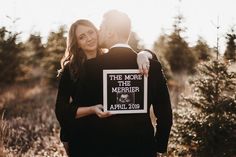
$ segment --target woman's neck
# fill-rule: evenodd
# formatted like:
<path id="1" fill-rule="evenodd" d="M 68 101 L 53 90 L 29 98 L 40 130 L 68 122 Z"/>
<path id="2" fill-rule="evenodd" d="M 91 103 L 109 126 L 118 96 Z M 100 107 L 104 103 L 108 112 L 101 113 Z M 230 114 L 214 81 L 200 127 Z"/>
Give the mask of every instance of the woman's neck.
<path id="1" fill-rule="evenodd" d="M 88 51 L 90 52 L 86 52 L 86 55 L 87 59 L 91 59 L 96 57 L 97 53 L 97 51 Z"/>

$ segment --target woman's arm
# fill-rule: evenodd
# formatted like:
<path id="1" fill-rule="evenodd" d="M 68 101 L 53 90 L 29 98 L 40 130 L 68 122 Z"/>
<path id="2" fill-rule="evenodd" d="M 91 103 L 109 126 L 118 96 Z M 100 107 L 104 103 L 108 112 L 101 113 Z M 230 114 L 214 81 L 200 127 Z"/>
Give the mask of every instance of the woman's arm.
<path id="1" fill-rule="evenodd" d="M 141 51 L 140 51 L 137 56 L 137 62 L 139 69 L 140 73 L 146 75 L 144 76 L 148 76 L 149 69 L 150 63 L 149 59 L 152 59 L 157 60 L 157 59 L 156 55 L 151 51 L 146 49 Z"/>
<path id="2" fill-rule="evenodd" d="M 70 79 L 70 75 L 68 69 L 65 67 L 61 75 L 61 77 L 59 83 L 58 90 L 55 107 L 55 111 L 56 117 L 59 123 L 61 128 L 61 132 L 60 137 L 61 141 L 66 142 L 68 141 L 68 133 L 69 125 L 68 121 L 69 121 L 67 113 L 70 99 L 72 82 Z"/>
<path id="3" fill-rule="evenodd" d="M 103 106 L 100 104 L 96 105 L 87 107 L 78 107 L 76 114 L 76 118 L 79 119 L 79 118 L 94 114 L 95 114 L 100 118 L 105 118 L 110 116 L 112 115 L 108 112 L 103 112 Z"/>

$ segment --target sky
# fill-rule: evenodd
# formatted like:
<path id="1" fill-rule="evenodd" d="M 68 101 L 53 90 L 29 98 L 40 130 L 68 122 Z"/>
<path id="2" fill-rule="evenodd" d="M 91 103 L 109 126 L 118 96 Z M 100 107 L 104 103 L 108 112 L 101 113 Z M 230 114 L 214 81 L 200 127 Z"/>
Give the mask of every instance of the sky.
<path id="1" fill-rule="evenodd" d="M 146 47 L 151 48 L 155 40 L 163 33 L 169 34 L 172 30 L 172 26 L 175 16 L 181 13 L 185 19 L 183 25 L 188 28 L 184 34 L 184 36 L 187 42 L 192 46 L 195 44 L 199 36 L 203 37 L 211 47 L 215 47 L 217 35 L 218 33 L 219 39 L 220 51 L 223 52 L 225 48 L 225 35 L 233 25 L 236 29 L 236 11 L 235 13 L 236 0 L 0 0 L 0 27 L 5 26 L 12 31 L 21 32 L 20 38 L 24 41 L 28 38 L 31 33 L 39 32 L 43 38 L 43 42 L 47 40 L 47 36 L 50 31 L 56 31 L 60 25 L 66 25 L 68 30 L 72 23 L 78 19 L 85 18 L 91 20 L 98 28 L 102 19 L 102 15 L 108 10 L 115 9 L 122 11 L 128 14 L 132 21 L 132 30 L 136 32 Z M 216 28 L 217 24 L 220 26 L 218 32 Z"/>

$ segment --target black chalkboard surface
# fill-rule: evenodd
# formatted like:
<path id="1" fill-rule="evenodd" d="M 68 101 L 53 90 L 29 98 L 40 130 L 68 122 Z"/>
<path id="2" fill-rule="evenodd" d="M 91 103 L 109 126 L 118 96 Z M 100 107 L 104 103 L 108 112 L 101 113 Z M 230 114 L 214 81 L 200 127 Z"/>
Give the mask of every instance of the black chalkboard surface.
<path id="1" fill-rule="evenodd" d="M 104 111 L 109 111 L 110 113 L 117 114 L 143 113 L 147 113 L 147 77 L 141 75 L 137 69 L 126 69 L 124 70 L 121 69 L 117 70 L 103 70 L 103 99 Z"/>

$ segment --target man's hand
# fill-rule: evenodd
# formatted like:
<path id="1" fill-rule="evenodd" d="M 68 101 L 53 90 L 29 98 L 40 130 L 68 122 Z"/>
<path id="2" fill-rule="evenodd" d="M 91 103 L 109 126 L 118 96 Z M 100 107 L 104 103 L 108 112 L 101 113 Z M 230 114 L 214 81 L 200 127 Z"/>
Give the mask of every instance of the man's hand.
<path id="1" fill-rule="evenodd" d="M 110 112 L 104 112 L 103 109 L 103 105 L 99 104 L 94 106 L 93 105 L 93 109 L 96 115 L 100 118 L 104 118 L 108 117 L 112 115 Z"/>
<path id="2" fill-rule="evenodd" d="M 152 54 L 150 52 L 146 51 L 142 51 L 138 53 L 137 58 L 137 62 L 139 69 L 140 73 L 146 75 L 144 76 L 148 76 L 149 69 L 150 63 L 149 59 L 152 59 Z"/>

